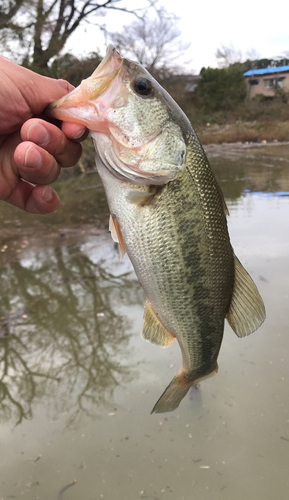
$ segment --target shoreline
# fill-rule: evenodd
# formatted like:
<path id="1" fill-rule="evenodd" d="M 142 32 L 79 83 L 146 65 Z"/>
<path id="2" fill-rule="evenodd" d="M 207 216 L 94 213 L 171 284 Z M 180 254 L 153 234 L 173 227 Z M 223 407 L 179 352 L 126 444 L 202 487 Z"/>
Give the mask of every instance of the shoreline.
<path id="1" fill-rule="evenodd" d="M 198 137 L 203 145 L 227 143 L 251 143 L 258 144 L 275 143 L 277 144 L 289 142 L 289 121 L 281 122 L 282 121 L 261 122 L 257 121 L 251 122 L 246 122 L 236 121 L 235 123 L 222 125 L 208 123 L 206 127 L 196 127 Z"/>
<path id="2" fill-rule="evenodd" d="M 238 141 L 234 142 L 230 142 L 214 143 L 202 144 L 205 150 L 213 149 L 230 148 L 240 148 L 242 149 L 258 147 L 264 147 L 289 146 L 289 141 L 279 141 L 277 140 L 271 141 L 264 140 L 260 142 L 247 141 L 245 142 Z"/>

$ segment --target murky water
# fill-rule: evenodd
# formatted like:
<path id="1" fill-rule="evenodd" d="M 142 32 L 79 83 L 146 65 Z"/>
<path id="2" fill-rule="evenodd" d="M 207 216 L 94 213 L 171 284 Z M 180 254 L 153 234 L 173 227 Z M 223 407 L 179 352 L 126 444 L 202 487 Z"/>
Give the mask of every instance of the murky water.
<path id="1" fill-rule="evenodd" d="M 128 260 L 119 261 L 118 250 L 106 231 L 107 210 L 103 193 L 98 184 L 97 176 L 92 175 L 59 183 L 63 204 L 57 214 L 43 218 L 26 215 L 3 204 L 0 208 L 1 241 L 0 366 L 0 499 L 57 500 L 135 500 L 139 499 L 160 500 L 222 499 L 287 500 L 289 492 L 288 462 L 289 448 L 289 339 L 288 334 L 289 280 L 289 145 L 251 148 L 233 147 L 208 147 L 208 155 L 224 192 L 231 215 L 229 221 L 231 239 L 237 255 L 255 280 L 266 304 L 267 320 L 257 333 L 239 340 L 227 325 L 219 359 L 219 374 L 201 383 L 199 390 L 193 389 L 175 412 L 162 415 L 149 415 L 153 405 L 180 366 L 181 358 L 177 344 L 163 350 L 140 339 L 144 297 Z"/>

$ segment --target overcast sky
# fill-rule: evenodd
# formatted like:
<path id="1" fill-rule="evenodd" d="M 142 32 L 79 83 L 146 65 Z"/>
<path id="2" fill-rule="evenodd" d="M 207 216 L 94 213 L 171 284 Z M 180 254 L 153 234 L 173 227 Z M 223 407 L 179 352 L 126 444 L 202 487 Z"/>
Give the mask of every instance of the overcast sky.
<path id="1" fill-rule="evenodd" d="M 230 0 L 208 0 L 204 1 L 184 0 L 161 0 L 160 3 L 166 7 L 167 11 L 175 13 L 180 19 L 178 27 L 182 33 L 184 41 L 191 43 L 186 55 L 186 69 L 198 73 L 203 66 L 217 67 L 217 61 L 215 55 L 217 49 L 224 45 L 232 44 L 236 50 L 240 50 L 245 60 L 247 53 L 253 49 L 257 56 L 271 58 L 282 55 L 287 52 L 289 58 L 289 0 L 275 0 L 270 2 L 255 0 L 243 0 L 237 3 Z M 105 41 L 96 28 L 88 26 L 77 32 L 68 42 L 66 48 L 73 51 L 76 55 L 99 50 L 103 53 L 105 52 Z M 115 11 L 102 18 L 97 18 L 100 22 L 105 24 L 109 31 L 121 31 L 123 25 L 130 23 L 135 17 Z M 140 6 L 144 4 L 145 0 L 123 0 L 123 5 Z"/>

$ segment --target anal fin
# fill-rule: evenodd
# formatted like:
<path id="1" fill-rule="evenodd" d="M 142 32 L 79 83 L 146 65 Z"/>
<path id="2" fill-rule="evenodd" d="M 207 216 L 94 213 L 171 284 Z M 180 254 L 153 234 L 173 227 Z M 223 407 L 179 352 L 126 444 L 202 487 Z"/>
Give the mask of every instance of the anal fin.
<path id="1" fill-rule="evenodd" d="M 158 345 L 162 347 L 167 347 L 172 344 L 176 337 L 168 331 L 162 324 L 157 316 L 148 300 L 147 299 L 145 306 L 143 322 L 142 333 L 142 337 L 146 340 L 154 344 Z"/>
<path id="2" fill-rule="evenodd" d="M 229 310 L 226 318 L 231 327 L 238 337 L 243 337 L 255 331 L 262 324 L 266 317 L 264 304 L 262 299 L 255 284 L 236 256 L 234 254 L 235 274 L 235 280 L 232 298 Z"/>
<path id="3" fill-rule="evenodd" d="M 109 229 L 111 233 L 112 238 L 115 242 L 119 243 L 120 249 L 120 259 L 121 261 L 126 252 L 122 235 L 120 225 L 115 215 L 110 215 L 109 224 Z"/>

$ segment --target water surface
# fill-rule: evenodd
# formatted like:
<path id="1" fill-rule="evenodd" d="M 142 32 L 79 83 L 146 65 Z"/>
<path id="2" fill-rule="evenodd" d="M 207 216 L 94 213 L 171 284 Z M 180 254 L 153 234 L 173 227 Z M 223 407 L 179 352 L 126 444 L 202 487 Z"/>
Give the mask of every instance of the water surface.
<path id="1" fill-rule="evenodd" d="M 177 344 L 163 350 L 140 339 L 144 297 L 127 257 L 120 263 L 118 249 L 107 232 L 108 212 L 103 192 L 96 174 L 58 182 L 58 187 L 63 203 L 57 213 L 44 217 L 30 216 L 4 204 L 0 208 L 0 263 L 1 285 L 0 320 L 0 499 L 93 500 L 102 498 L 112 500 L 150 500 L 233 499 L 288 500 L 289 413 L 288 382 L 289 375 L 288 330 L 289 290 L 289 146 L 272 145 L 264 147 L 208 147 L 208 154 L 225 196 L 231 216 L 228 221 L 232 243 L 236 253 L 255 281 L 265 301 L 268 318 L 263 326 L 248 338 L 238 339 L 227 325 L 219 359 L 219 373 L 190 392 L 175 412 L 162 415 L 149 415 L 153 405 L 180 367 L 181 355 Z"/>

